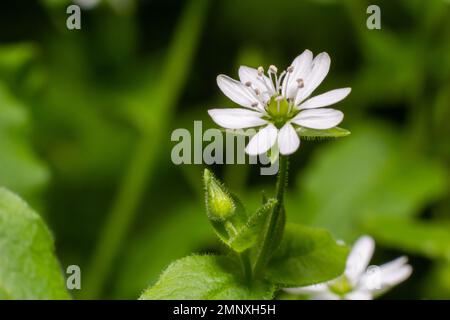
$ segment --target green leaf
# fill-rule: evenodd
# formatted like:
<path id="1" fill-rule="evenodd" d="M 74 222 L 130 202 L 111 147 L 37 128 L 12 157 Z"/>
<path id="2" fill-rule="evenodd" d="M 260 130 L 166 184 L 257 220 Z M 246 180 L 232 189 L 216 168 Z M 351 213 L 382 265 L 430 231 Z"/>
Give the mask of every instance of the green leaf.
<path id="1" fill-rule="evenodd" d="M 11 299 L 68 299 L 69 295 L 65 287 L 65 283 L 57 260 L 54 253 L 54 247 L 52 235 L 38 214 L 31 209 L 24 201 L 4 188 L 0 188 L 0 297 Z"/>
<path id="2" fill-rule="evenodd" d="M 287 224 L 284 237 L 280 247 L 269 262 L 265 275 L 268 280 L 274 283 L 287 287 L 304 286 L 319 283 L 333 279 L 342 274 L 345 268 L 346 260 L 348 249 L 344 246 L 337 244 L 328 231 L 314 228 L 291 224 Z"/>
<path id="3" fill-rule="evenodd" d="M 247 286 L 242 280 L 235 275 L 240 273 L 239 267 L 232 259 L 222 256 L 196 256 L 190 256 L 173 262 L 162 274 L 160 278 L 155 285 L 147 289 L 140 298 L 144 300 L 191 299 L 200 300 L 233 299 L 272 299 L 275 290 L 274 286 L 264 282 L 254 282 L 251 287 Z"/>
<path id="4" fill-rule="evenodd" d="M 272 211 L 277 202 L 275 199 L 270 199 L 260 208 L 248 219 L 247 223 L 240 228 L 235 235 L 230 238 L 228 242 L 229 246 L 233 248 L 237 252 L 241 252 L 245 250 L 254 246 L 259 236 L 263 231 L 267 215 Z"/>
<path id="5" fill-rule="evenodd" d="M 19 101 L 12 96 L 7 88 L 0 81 L 0 151 L 0 185 L 8 188 L 24 196 L 28 199 L 35 197 L 40 193 L 48 181 L 49 175 L 47 168 L 42 163 L 35 155 L 28 141 L 27 132 L 29 124 L 26 109 Z"/>
<path id="6" fill-rule="evenodd" d="M 387 216 L 380 216 L 366 219 L 363 223 L 365 230 L 374 237 L 380 244 L 416 254 L 423 255 L 430 258 L 438 258 L 450 260 L 450 227 L 449 223 L 431 222 L 426 221 L 422 222 L 411 218 L 402 218 Z"/>
<path id="7" fill-rule="evenodd" d="M 21 73 L 19 71 L 32 61 L 36 56 L 38 47 L 31 43 L 13 43 L 15 44 L 4 45 L 0 46 L 0 76 L 10 81 L 16 76 Z M 11 82 L 6 81 L 7 83 Z"/>
<path id="8" fill-rule="evenodd" d="M 444 193 L 446 189 L 446 172 L 442 164 L 408 148 L 404 142 L 409 138 L 381 123 L 372 124 L 368 123 L 361 127 L 355 127 L 352 137 L 326 145 L 316 153 L 309 166 L 298 177 L 299 188 L 296 194 L 287 204 L 287 211 L 300 214 L 291 216 L 294 220 L 325 228 L 331 231 L 333 235 L 352 243 L 363 231 L 360 224 L 365 217 L 376 215 L 388 215 L 400 217 L 412 216 L 420 212 L 424 206 Z"/>
<path id="9" fill-rule="evenodd" d="M 320 139 L 335 138 L 344 137 L 350 135 L 350 131 L 347 130 L 342 128 L 336 127 L 329 129 L 323 130 L 313 129 L 302 127 L 297 127 L 296 130 L 300 137 L 308 139 Z"/>

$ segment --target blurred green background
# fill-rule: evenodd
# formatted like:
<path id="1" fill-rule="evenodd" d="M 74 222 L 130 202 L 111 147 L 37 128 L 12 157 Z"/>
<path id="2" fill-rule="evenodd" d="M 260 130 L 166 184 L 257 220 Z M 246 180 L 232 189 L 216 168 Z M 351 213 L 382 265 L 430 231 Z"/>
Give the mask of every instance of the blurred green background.
<path id="1" fill-rule="evenodd" d="M 76 298 L 136 298 L 171 261 L 194 252 L 212 252 L 221 250 L 206 219 L 201 184 L 202 165 L 174 165 L 170 159 L 172 129 L 183 127 L 193 130 L 193 120 L 204 120 L 204 128 L 215 127 L 206 114 L 207 108 L 233 106 L 216 86 L 215 76 L 224 73 L 236 78 L 238 66 L 242 64 L 253 66 L 274 64 L 283 69 L 307 47 L 315 53 L 327 51 L 332 59 L 331 71 L 317 92 L 340 87 L 352 86 L 352 94 L 336 107 L 345 113 L 344 127 L 353 132 L 349 137 L 332 141 L 304 141 L 292 160 L 287 210 L 289 220 L 328 228 L 336 237 L 350 243 L 363 233 L 374 236 L 378 246 L 373 263 L 379 263 L 402 254 L 409 255 L 414 272 L 408 281 L 383 297 L 388 298 L 450 298 L 450 199 L 449 195 L 450 117 L 450 2 L 441 0 L 347 1 L 192 0 L 188 1 L 124 0 L 82 1 L 81 30 L 67 30 L 66 25 L 68 0 L 17 1 L 3 0 L 0 12 L 0 183 L 25 198 L 44 218 L 53 232 L 62 267 L 76 263 L 82 269 L 82 290 L 72 292 Z M 226 184 L 246 201 L 249 208 L 257 208 L 262 188 L 270 193 L 275 177 L 259 175 L 259 167 L 254 165 L 219 165 L 212 168 Z M 368 30 L 366 8 L 371 3 L 381 7 L 382 30 Z"/>

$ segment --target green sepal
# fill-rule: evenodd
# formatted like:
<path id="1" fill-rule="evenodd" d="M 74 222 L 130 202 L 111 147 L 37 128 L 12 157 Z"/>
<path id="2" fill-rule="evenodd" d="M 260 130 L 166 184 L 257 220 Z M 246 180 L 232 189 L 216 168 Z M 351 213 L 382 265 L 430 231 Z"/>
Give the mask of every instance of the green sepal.
<path id="1" fill-rule="evenodd" d="M 313 140 L 315 139 L 319 139 L 338 138 L 347 136 L 351 134 L 350 131 L 347 130 L 339 127 L 335 127 L 328 129 L 323 130 L 307 128 L 303 127 L 298 127 L 297 126 L 296 131 L 300 137 L 307 140 L 309 139 Z"/>
<path id="2" fill-rule="evenodd" d="M 228 244 L 234 251 L 238 252 L 242 252 L 254 246 L 263 230 L 268 214 L 271 212 L 277 203 L 276 199 L 269 199 L 266 203 L 255 212 L 247 221 L 238 231 L 235 236 L 229 238 Z"/>

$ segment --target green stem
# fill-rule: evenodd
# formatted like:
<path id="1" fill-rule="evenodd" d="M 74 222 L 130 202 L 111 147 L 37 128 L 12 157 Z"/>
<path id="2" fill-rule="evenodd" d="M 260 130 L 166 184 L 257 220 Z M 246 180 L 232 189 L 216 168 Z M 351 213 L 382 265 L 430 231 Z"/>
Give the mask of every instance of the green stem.
<path id="1" fill-rule="evenodd" d="M 239 255 L 242 265 L 244 275 L 245 279 L 248 283 L 250 283 L 253 276 L 252 275 L 252 270 L 250 258 L 249 253 L 248 251 L 245 251 L 240 254 Z"/>
<path id="2" fill-rule="evenodd" d="M 288 176 L 288 157 L 286 156 L 280 155 L 279 160 L 279 168 L 276 186 L 276 195 L 277 203 L 267 219 L 267 223 L 264 235 L 263 236 L 262 243 L 257 254 L 253 270 L 253 275 L 259 274 L 267 262 L 270 257 L 271 251 L 277 239 L 275 239 L 277 230 L 284 218 L 284 197 Z"/>
<path id="3" fill-rule="evenodd" d="M 191 0 L 182 15 L 167 55 L 167 60 L 157 87 L 153 88 L 146 88 L 150 95 L 147 100 L 152 103 L 145 109 L 141 109 L 140 120 L 144 121 L 140 124 L 141 134 L 136 149 L 132 157 L 119 190 L 116 200 L 100 234 L 99 239 L 94 251 L 91 263 L 88 267 L 85 283 L 85 289 L 81 294 L 82 299 L 90 299 L 97 298 L 101 293 L 105 282 L 110 274 L 111 268 L 127 235 L 129 229 L 132 224 L 144 190 L 149 181 L 149 177 L 155 168 L 155 164 L 165 138 L 172 111 L 184 85 L 197 45 L 201 29 L 205 16 L 207 4 L 207 0 Z M 157 125 L 154 118 L 158 120 Z"/>

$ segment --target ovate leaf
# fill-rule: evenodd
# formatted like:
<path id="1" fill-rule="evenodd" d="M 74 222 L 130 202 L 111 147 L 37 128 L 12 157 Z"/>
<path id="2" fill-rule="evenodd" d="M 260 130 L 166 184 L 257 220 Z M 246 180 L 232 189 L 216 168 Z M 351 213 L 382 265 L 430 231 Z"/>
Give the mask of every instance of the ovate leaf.
<path id="1" fill-rule="evenodd" d="M 0 188 L 0 298 L 13 299 L 68 299 L 69 295 L 66 289 L 60 266 L 55 256 L 52 236 L 40 216 L 18 197 L 4 188 Z"/>
<path id="2" fill-rule="evenodd" d="M 144 300 L 191 299 L 207 300 L 224 299 L 272 299 L 275 288 L 271 285 L 264 282 L 256 282 L 249 286 L 244 283 L 245 282 L 236 275 L 241 273 L 239 267 L 232 259 L 222 256 L 204 256 L 194 255 L 178 260 L 172 263 L 162 274 L 156 284 L 145 291 L 140 298 Z"/>
<path id="3" fill-rule="evenodd" d="M 266 277 L 269 281 L 286 287 L 305 286 L 330 280 L 335 278 L 342 274 L 345 267 L 348 250 L 345 246 L 337 244 L 328 231 L 321 229 L 314 228 L 291 224 L 287 224 L 286 227 L 284 238 L 275 254 L 269 262 Z"/>

